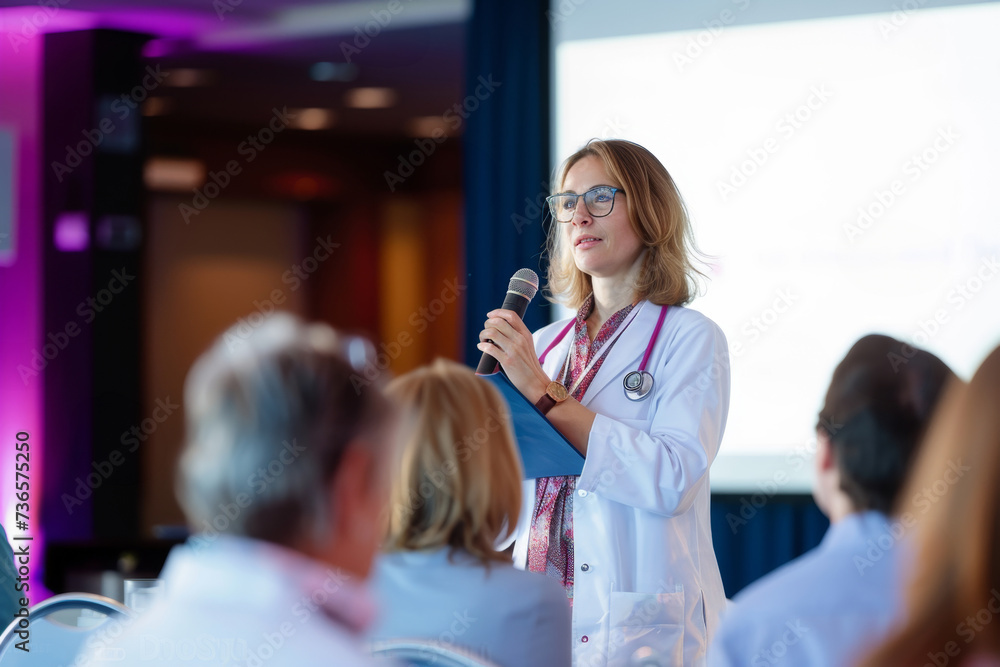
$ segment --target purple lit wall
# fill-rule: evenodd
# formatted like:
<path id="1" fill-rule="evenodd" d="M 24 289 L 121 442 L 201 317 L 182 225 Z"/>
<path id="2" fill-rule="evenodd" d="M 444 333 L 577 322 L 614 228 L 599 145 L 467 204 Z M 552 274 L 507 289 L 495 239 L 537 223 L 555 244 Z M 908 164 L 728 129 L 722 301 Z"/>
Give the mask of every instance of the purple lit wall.
<path id="1" fill-rule="evenodd" d="M 40 510 L 43 491 L 42 451 L 45 439 L 42 427 L 43 376 L 30 374 L 33 352 L 41 347 L 42 323 L 43 256 L 40 194 L 42 49 L 44 40 L 38 35 L 24 40 L 19 27 L 0 20 L 0 130 L 10 135 L 12 149 L 11 182 L 12 201 L 3 203 L 10 207 L 13 222 L 9 250 L 0 255 L 0 519 L 10 539 L 16 536 L 32 535 L 30 600 L 33 605 L 49 595 L 41 586 L 43 540 Z M 15 436 L 19 431 L 30 434 L 30 518 L 28 531 L 18 529 L 15 520 Z"/>

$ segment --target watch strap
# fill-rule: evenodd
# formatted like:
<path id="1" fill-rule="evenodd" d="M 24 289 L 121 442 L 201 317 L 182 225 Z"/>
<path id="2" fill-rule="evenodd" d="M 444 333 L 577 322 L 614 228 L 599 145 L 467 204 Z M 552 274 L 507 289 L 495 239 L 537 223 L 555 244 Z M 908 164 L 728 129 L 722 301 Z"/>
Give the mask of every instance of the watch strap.
<path id="1" fill-rule="evenodd" d="M 543 415 L 547 415 L 548 413 L 557 403 L 555 399 L 547 393 L 544 393 L 541 397 L 535 404 L 535 406 Z"/>

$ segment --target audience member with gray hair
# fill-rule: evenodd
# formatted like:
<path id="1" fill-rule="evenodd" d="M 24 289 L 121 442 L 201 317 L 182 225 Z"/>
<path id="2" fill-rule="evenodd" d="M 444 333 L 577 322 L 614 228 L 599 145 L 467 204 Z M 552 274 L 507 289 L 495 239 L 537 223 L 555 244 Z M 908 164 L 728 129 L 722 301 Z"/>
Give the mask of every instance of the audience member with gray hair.
<path id="1" fill-rule="evenodd" d="M 266 665 L 370 665 L 361 637 L 374 618 L 374 607 L 363 584 L 382 536 L 381 523 L 388 500 L 397 431 L 396 409 L 383 395 L 380 382 L 353 382 L 373 359 L 369 342 L 344 336 L 325 325 L 306 324 L 287 314 L 273 315 L 244 339 L 227 332 L 195 363 L 188 376 L 184 394 L 187 434 L 177 482 L 178 497 L 195 534 L 188 543 L 173 550 L 164 568 L 165 595 L 110 645 L 97 646 L 89 664 L 140 665 L 210 664 Z"/>

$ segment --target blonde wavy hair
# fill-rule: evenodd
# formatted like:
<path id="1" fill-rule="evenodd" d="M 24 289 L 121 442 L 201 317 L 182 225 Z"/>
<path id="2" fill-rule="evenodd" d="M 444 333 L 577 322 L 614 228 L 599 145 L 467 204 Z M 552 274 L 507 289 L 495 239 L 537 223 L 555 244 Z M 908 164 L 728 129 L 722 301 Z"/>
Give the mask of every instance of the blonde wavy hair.
<path id="1" fill-rule="evenodd" d="M 646 299 L 658 305 L 683 305 L 693 299 L 697 291 L 697 276 L 705 276 L 692 262 L 698 255 L 686 207 L 672 178 L 660 161 L 644 147 L 629 141 L 592 139 L 581 149 L 569 157 L 560 168 L 557 192 L 561 191 L 568 173 L 575 164 L 586 157 L 595 157 L 600 161 L 615 186 L 624 189 L 628 218 L 646 253 L 634 290 L 637 298 Z M 575 309 L 580 307 L 592 291 L 591 277 L 577 268 L 563 229 L 565 224 L 553 221 L 550 226 L 546 247 L 549 259 L 547 297 Z"/>
<path id="2" fill-rule="evenodd" d="M 472 370 L 453 361 L 438 358 L 433 363 L 395 379 L 387 388 L 387 394 L 410 412 L 409 438 L 403 447 L 400 472 L 392 488 L 386 551 L 403 551 L 450 547 L 452 551 L 465 550 L 487 565 L 489 561 L 509 561 L 511 557 L 493 548 L 497 542 L 510 536 L 515 528 L 521 507 L 522 468 L 509 420 L 506 404 L 499 391 L 487 381 L 475 376 Z"/>

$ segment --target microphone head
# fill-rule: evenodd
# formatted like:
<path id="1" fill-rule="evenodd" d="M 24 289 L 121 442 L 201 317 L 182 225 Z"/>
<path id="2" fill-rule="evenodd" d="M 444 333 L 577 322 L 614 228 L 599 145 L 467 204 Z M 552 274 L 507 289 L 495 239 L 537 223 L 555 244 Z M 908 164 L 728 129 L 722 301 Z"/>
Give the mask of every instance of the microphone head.
<path id="1" fill-rule="evenodd" d="M 520 295 L 530 302 L 538 291 L 539 283 L 538 275 L 531 269 L 524 268 L 517 271 L 513 274 L 508 286 L 508 293 L 512 293 Z"/>

